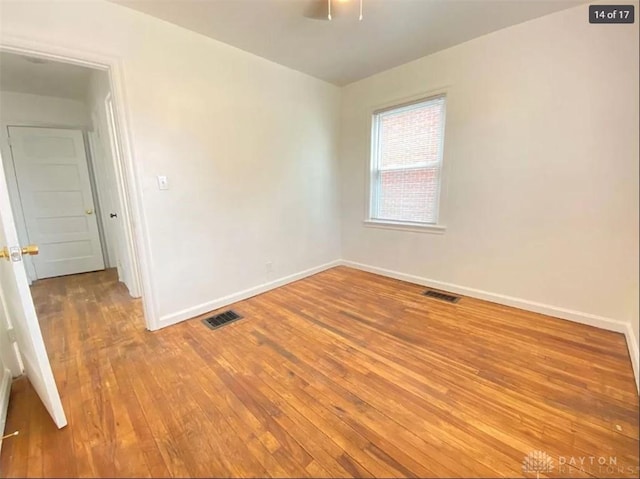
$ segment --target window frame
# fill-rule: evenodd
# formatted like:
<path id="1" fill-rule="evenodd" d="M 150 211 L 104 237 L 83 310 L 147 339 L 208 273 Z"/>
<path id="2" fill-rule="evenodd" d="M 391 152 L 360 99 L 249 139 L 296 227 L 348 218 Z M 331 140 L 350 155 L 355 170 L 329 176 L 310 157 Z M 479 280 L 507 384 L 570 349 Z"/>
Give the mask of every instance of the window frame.
<path id="1" fill-rule="evenodd" d="M 440 223 L 444 176 L 444 140 L 446 129 L 447 91 L 439 90 L 387 105 L 372 110 L 371 117 L 371 131 L 370 152 L 368 166 L 367 210 L 364 226 L 423 232 L 443 233 L 446 227 Z M 392 112 L 397 113 L 418 108 L 424 104 L 437 99 L 444 99 L 438 160 L 424 163 L 419 166 L 383 168 L 379 168 L 380 158 L 380 118 L 386 113 Z M 432 166 L 439 166 L 439 179 L 437 187 L 435 209 L 435 217 L 433 222 L 417 222 L 405 220 L 395 220 L 379 218 L 373 215 L 378 213 L 380 194 L 380 175 L 382 171 L 407 170 L 421 168 L 428 168 Z"/>

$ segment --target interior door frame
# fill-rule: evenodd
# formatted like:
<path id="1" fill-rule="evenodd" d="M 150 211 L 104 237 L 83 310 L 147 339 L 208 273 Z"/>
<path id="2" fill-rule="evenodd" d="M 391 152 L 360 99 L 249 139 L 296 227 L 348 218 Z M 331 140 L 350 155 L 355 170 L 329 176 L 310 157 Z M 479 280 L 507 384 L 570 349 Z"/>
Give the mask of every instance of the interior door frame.
<path id="1" fill-rule="evenodd" d="M 26 221 L 20 197 L 19 186 L 15 169 L 15 161 L 12 148 L 7 148 L 7 155 L 2 157 L 5 170 L 6 180 L 19 238 L 28 238 Z M 44 128 L 81 131 L 83 134 L 84 147 L 86 156 L 92 154 L 86 151 L 88 146 L 85 136 L 86 126 L 76 125 L 77 126 L 62 125 L 48 122 L 28 121 L 14 121 L 10 119 L 7 123 L 2 123 L 2 132 L 0 132 L 0 140 L 4 141 L 3 148 L 9 141 L 10 137 L 7 129 L 13 127 Z M 29 284 L 38 279 L 33 260 L 30 256 L 26 255 L 23 260 L 29 281 Z M 92 197 L 97 210 L 99 206 L 95 192 L 96 188 L 94 174 L 92 165 L 93 157 L 87 156 L 87 161 L 92 191 Z M 106 267 L 106 252 L 105 240 L 102 234 L 102 226 L 101 221 L 97 221 L 100 235 L 101 246 Z"/>
<path id="2" fill-rule="evenodd" d="M 98 52 L 60 47 L 56 45 L 44 44 L 20 37 L 4 36 L 0 51 L 40 58 L 104 71 L 108 74 L 112 99 L 115 108 L 116 128 L 121 151 L 118 159 L 122 173 L 121 187 L 126 196 L 122 199 L 128 207 L 121 220 L 127 224 L 130 234 L 126 239 L 127 246 L 130 251 L 133 275 L 132 295 L 142 297 L 144 317 L 147 329 L 152 331 L 159 329 L 157 310 L 151 279 L 151 263 L 148 228 L 142 204 L 142 167 L 134 161 L 133 148 L 131 140 L 132 136 L 128 120 L 129 112 L 125 98 L 123 79 L 123 66 L 120 58 Z"/>

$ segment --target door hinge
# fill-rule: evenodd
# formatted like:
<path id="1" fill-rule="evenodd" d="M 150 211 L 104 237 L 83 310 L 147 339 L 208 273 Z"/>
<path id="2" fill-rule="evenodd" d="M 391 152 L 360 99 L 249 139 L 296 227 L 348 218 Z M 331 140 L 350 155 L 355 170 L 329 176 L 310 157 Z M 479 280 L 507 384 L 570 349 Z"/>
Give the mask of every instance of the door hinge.
<path id="1" fill-rule="evenodd" d="M 11 343 L 15 343 L 17 341 L 16 339 L 15 330 L 12 328 L 10 328 L 6 330 L 8 339 Z"/>

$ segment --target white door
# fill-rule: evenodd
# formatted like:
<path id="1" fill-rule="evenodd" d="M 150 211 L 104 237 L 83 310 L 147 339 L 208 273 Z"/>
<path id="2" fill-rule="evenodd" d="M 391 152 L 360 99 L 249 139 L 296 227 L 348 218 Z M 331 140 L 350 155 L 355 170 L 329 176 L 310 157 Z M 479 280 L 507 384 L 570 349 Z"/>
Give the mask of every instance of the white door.
<path id="1" fill-rule="evenodd" d="M 119 240 L 118 236 L 119 228 L 119 216 L 120 208 L 118 207 L 113 186 L 115 181 L 112 177 L 111 170 L 109 167 L 110 156 L 104 152 L 101 137 L 102 133 L 97 127 L 95 132 L 89 132 L 87 136 L 90 149 L 91 158 L 96 177 L 96 187 L 100 204 L 100 213 L 106 239 L 108 262 L 106 258 L 107 267 L 117 267 L 119 278 L 122 278 L 122 268 L 119 254 Z M 95 117 L 93 122 L 97 123 Z"/>
<path id="2" fill-rule="evenodd" d="M 0 252 L 0 291 L 0 312 L 13 328 L 26 375 L 53 419 L 58 428 L 64 427 L 67 423 L 61 401 L 48 358 L 30 291 L 22 259 L 21 252 L 5 179 L 4 170 L 0 159 Z"/>
<path id="3" fill-rule="evenodd" d="M 132 297 L 139 297 L 140 286 L 135 272 L 135 256 L 132 248 L 133 240 L 133 234 L 128 221 L 124 221 L 125 217 L 130 218 L 129 206 L 125 200 L 127 196 L 124 186 L 124 177 L 121 159 L 121 148 L 119 140 L 115 109 L 111 92 L 106 97 L 104 102 L 109 142 L 110 159 L 111 163 L 109 169 L 109 181 L 111 185 L 113 197 L 117 199 L 117 204 L 119 208 L 119 225 L 117 229 L 118 239 L 119 264 L 118 269 L 120 280 L 125 283 Z"/>
<path id="4" fill-rule="evenodd" d="M 105 269 L 100 240 L 82 132 L 78 130 L 26 127 L 8 127 L 20 199 L 30 242 L 39 245 L 40 253 L 33 261 L 38 279 Z"/>

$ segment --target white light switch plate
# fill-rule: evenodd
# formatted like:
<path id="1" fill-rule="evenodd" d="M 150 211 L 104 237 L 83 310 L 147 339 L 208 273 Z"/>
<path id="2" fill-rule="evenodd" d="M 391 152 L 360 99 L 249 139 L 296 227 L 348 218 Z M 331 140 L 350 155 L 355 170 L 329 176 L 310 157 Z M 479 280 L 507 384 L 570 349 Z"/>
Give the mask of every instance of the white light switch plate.
<path id="1" fill-rule="evenodd" d="M 169 185 L 168 178 L 167 176 L 157 176 L 157 178 L 158 186 L 159 190 L 167 190 L 169 189 Z"/>

